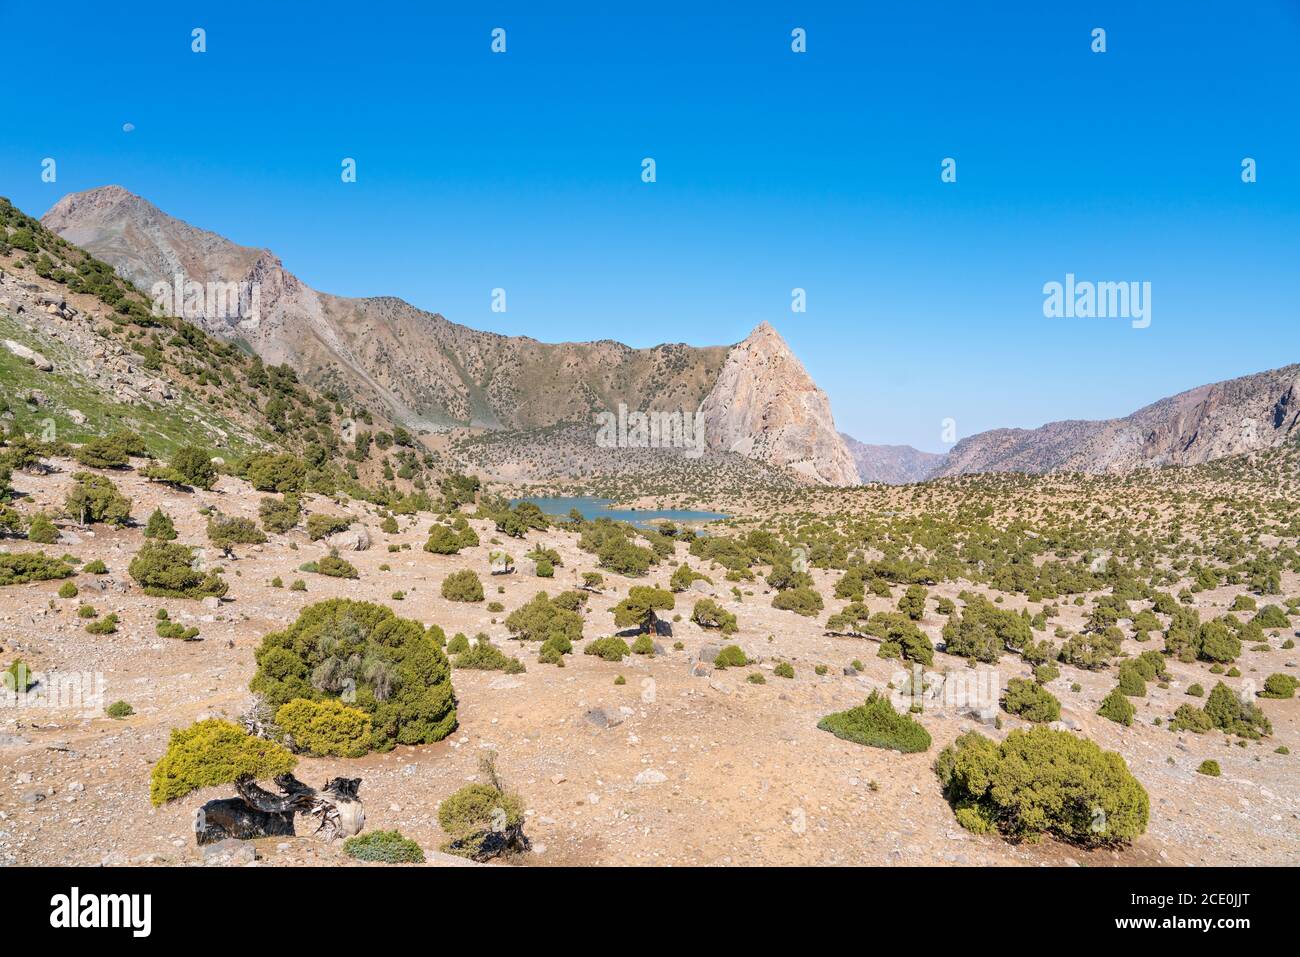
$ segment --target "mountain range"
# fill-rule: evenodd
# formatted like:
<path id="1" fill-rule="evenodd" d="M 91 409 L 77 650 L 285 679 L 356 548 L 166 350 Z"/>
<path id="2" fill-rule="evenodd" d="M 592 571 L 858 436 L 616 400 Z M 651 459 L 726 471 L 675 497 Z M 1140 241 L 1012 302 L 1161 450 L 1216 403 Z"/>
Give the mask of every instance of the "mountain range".
<path id="1" fill-rule="evenodd" d="M 458 429 L 527 431 L 568 424 L 590 425 L 597 414 L 616 410 L 699 411 L 709 449 L 737 453 L 815 484 L 904 483 L 984 471 L 1047 471 L 1120 472 L 1148 465 L 1189 464 L 1281 444 L 1294 435 L 1300 415 L 1300 365 L 1189 389 L 1117 420 L 1052 422 L 1035 429 L 996 429 L 964 438 L 942 455 L 902 446 L 867 445 L 836 431 L 829 401 L 773 327 L 764 321 L 740 344 L 698 347 L 677 343 L 637 349 L 612 341 L 553 343 L 474 330 L 394 297 L 346 298 L 312 289 L 292 274 L 270 250 L 240 245 L 175 218 L 119 186 L 108 186 L 65 196 L 42 217 L 43 225 L 112 266 L 143 292 L 180 275 L 194 283 L 254 283 L 261 293 L 256 322 L 207 311 L 189 317 L 208 332 L 245 346 L 269 364 L 289 364 L 306 382 L 327 393 L 378 408 L 419 433 Z"/>

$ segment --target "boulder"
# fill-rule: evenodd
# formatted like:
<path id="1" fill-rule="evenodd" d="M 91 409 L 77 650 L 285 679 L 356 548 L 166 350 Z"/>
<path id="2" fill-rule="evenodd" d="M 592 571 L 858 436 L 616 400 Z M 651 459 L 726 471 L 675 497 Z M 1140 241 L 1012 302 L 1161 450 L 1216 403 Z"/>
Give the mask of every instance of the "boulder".
<path id="1" fill-rule="evenodd" d="M 48 359 L 38 352 L 13 340 L 5 339 L 2 343 L 7 350 L 17 357 L 33 365 L 39 370 L 45 372 L 53 371 L 54 366 Z"/>
<path id="2" fill-rule="evenodd" d="M 371 547 L 371 540 L 368 530 L 363 526 L 357 525 L 345 530 L 327 536 L 324 541 L 329 548 L 341 551 L 365 551 Z"/>

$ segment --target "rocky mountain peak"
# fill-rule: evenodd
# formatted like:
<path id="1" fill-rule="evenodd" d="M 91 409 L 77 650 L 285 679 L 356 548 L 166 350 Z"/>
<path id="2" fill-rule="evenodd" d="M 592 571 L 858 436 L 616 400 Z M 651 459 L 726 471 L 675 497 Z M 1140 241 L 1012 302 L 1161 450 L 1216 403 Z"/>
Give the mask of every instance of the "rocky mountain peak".
<path id="1" fill-rule="evenodd" d="M 858 485 L 858 475 L 852 457 L 835 428 L 829 402 L 774 327 L 763 321 L 741 342 L 730 350 L 715 385 L 701 406 L 707 445 L 714 450 L 735 452 L 771 464 L 791 468 L 813 483 L 841 485 Z"/>

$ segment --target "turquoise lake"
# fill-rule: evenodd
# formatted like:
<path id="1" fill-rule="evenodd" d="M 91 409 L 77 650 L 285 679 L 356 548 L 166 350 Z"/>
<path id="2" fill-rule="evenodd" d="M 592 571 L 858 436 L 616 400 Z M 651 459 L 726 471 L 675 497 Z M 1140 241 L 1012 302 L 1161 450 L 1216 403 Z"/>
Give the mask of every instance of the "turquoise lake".
<path id="1" fill-rule="evenodd" d="M 718 512 L 671 509 L 658 510 L 609 508 L 612 500 L 592 497 L 554 497 L 550 498 L 526 498 L 514 500 L 529 502 L 538 506 L 544 513 L 566 518 L 571 510 L 576 508 L 585 519 L 590 520 L 602 517 L 643 526 L 654 520 L 668 520 L 678 522 L 702 522 L 730 518 L 727 514 Z"/>

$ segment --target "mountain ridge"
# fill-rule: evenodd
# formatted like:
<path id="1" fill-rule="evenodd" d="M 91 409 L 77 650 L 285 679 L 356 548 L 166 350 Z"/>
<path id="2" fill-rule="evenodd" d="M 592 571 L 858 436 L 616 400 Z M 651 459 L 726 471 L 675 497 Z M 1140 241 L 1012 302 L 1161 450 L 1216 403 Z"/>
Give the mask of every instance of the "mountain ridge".
<path id="1" fill-rule="evenodd" d="M 592 423 L 598 413 L 623 406 L 644 411 L 698 411 L 719 383 L 729 356 L 761 333 L 762 326 L 739 344 L 697 347 L 673 342 L 639 350 L 612 340 L 552 343 L 472 329 L 391 296 L 347 298 L 315 290 L 296 277 L 271 250 L 240 245 L 174 218 L 122 187 L 112 186 L 66 195 L 41 218 L 47 227 L 110 263 L 139 288 L 147 290 L 179 273 L 195 282 L 255 283 L 261 298 L 256 322 L 206 312 L 188 317 L 207 332 L 243 343 L 267 362 L 289 364 L 308 382 L 341 398 L 387 409 L 394 419 L 425 433 L 462 428 L 524 431 L 567 423 Z M 854 485 L 857 472 L 832 423 L 828 401 L 784 343 L 768 352 L 775 359 L 747 391 L 748 399 L 769 409 L 773 417 L 744 417 L 746 435 L 722 412 L 723 402 L 710 403 L 713 424 L 726 430 L 711 447 L 733 449 L 765 463 L 790 468 L 808 480 Z M 733 394 L 736 376 L 726 379 Z"/>

